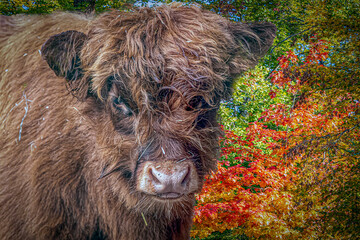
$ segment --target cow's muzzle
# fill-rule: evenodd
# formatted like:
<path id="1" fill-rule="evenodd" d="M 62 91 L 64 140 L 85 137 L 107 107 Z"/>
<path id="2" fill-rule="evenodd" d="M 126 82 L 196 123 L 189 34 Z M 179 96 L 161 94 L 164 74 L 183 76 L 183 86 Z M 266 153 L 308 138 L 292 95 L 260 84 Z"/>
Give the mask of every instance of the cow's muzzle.
<path id="1" fill-rule="evenodd" d="M 153 195 L 161 199 L 176 199 L 188 194 L 192 193 L 198 190 L 198 183 L 199 179 L 194 164 L 190 161 L 148 161 L 143 164 L 139 172 L 137 184 L 137 190 L 148 194 Z"/>

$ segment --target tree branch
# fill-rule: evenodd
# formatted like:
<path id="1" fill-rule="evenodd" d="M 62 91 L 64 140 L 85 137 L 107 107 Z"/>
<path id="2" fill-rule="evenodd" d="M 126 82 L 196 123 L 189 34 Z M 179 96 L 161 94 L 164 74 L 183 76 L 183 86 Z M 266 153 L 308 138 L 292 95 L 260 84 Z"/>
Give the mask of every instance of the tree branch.
<path id="1" fill-rule="evenodd" d="M 296 33 L 288 37 L 281 41 L 275 46 L 270 50 L 270 54 L 272 53 L 274 49 L 287 40 L 291 38 L 307 31 L 310 30 L 310 29 L 315 27 L 316 26 L 312 26 L 298 33 Z"/>

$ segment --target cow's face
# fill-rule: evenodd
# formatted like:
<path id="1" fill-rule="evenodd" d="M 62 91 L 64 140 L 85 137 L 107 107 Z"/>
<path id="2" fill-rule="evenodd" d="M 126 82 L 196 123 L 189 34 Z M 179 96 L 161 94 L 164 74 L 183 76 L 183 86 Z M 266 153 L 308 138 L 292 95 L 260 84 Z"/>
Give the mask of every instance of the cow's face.
<path id="1" fill-rule="evenodd" d="M 127 194 L 136 196 L 135 206 L 143 211 L 150 208 L 166 209 L 170 207 L 174 209 L 184 209 L 184 201 L 191 207 L 194 193 L 200 191 L 205 175 L 216 168 L 219 149 L 218 142 L 219 131 L 216 119 L 216 114 L 220 101 L 230 95 L 232 82 L 241 72 L 255 65 L 257 61 L 269 48 L 275 35 L 275 27 L 270 23 L 256 24 L 245 24 L 233 23 L 212 13 L 193 7 L 175 7 L 163 6 L 156 9 L 142 9 L 132 13 L 107 12 L 92 22 L 92 26 L 87 34 L 74 31 L 61 33 L 50 38 L 43 46 L 42 53 L 44 58 L 57 75 L 66 78 L 70 87 L 79 98 L 92 104 L 99 102 L 103 107 L 98 108 L 103 116 L 97 126 L 104 127 L 96 131 L 104 133 L 97 149 L 107 149 L 99 160 L 104 162 L 100 180 L 106 180 L 109 175 L 117 175 L 117 180 L 126 183 Z"/>

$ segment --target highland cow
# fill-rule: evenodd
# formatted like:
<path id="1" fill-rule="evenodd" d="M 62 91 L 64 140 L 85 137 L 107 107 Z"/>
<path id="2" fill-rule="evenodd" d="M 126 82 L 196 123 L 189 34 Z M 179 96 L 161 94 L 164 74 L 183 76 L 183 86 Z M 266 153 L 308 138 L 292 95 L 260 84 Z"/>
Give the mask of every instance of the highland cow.
<path id="1" fill-rule="evenodd" d="M 71 13 L 57 13 L 49 15 L 0 17 L 0 77 L 0 133 L 0 239 L 155 239 L 189 239 L 195 200 L 194 194 L 201 190 L 205 175 L 216 169 L 219 150 L 218 137 L 221 133 L 217 124 L 216 113 L 221 100 L 230 97 L 232 83 L 241 73 L 256 64 L 269 48 L 275 35 L 276 28 L 271 23 L 234 23 L 210 12 L 194 6 L 165 5 L 155 8 L 143 8 L 129 12 L 109 11 L 95 17 Z"/>

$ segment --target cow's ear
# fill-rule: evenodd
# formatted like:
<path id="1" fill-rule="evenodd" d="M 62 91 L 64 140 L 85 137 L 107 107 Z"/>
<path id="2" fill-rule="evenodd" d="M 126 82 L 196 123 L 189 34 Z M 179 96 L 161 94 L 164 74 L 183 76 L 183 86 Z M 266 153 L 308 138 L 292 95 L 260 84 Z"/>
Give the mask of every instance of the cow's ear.
<path id="1" fill-rule="evenodd" d="M 231 23 L 229 27 L 230 31 L 234 38 L 234 43 L 236 44 L 235 49 L 232 50 L 232 56 L 229 62 L 230 68 L 231 73 L 236 75 L 246 70 L 255 66 L 260 58 L 264 56 L 267 52 L 271 46 L 276 35 L 277 28 L 274 24 L 265 22 L 266 23 Z"/>
<path id="2" fill-rule="evenodd" d="M 84 44 L 87 39 L 87 35 L 83 33 L 77 31 L 71 30 L 55 35 L 51 36 L 42 46 L 41 53 L 43 58 L 54 72 L 57 76 L 64 77 L 69 82 L 77 80 L 83 76 L 83 72 L 81 68 L 81 64 L 80 53 L 82 48 Z"/>

